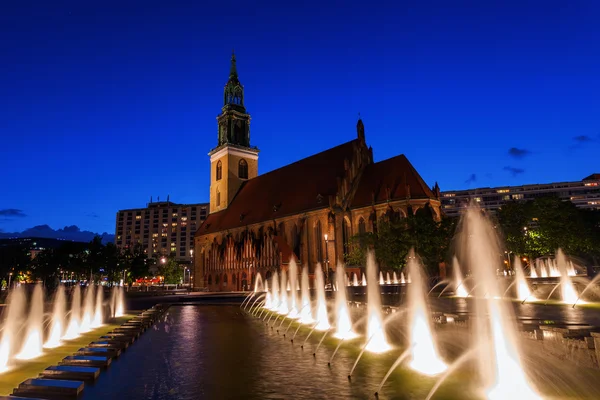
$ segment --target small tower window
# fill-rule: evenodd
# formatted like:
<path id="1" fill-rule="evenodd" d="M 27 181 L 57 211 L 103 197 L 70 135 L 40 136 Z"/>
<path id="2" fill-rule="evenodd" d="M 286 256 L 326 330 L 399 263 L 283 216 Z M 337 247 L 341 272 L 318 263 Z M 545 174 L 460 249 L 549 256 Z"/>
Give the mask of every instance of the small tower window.
<path id="1" fill-rule="evenodd" d="M 216 205 L 218 206 L 220 205 L 220 201 L 221 195 L 219 191 L 217 191 L 216 196 Z"/>
<path id="2" fill-rule="evenodd" d="M 216 179 L 217 181 L 222 179 L 222 162 L 220 161 L 217 162 L 216 171 Z"/>
<path id="3" fill-rule="evenodd" d="M 243 159 L 239 160 L 238 173 L 239 178 L 244 179 L 248 179 L 248 166 L 247 162 Z"/>

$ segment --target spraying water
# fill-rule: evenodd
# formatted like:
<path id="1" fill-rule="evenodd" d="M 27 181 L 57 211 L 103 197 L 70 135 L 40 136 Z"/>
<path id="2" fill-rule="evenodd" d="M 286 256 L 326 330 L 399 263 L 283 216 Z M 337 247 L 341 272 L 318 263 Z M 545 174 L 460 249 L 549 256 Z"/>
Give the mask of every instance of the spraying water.
<path id="1" fill-rule="evenodd" d="M 9 362 L 14 350 L 18 346 L 17 334 L 21 327 L 23 322 L 23 316 L 25 313 L 26 298 L 22 288 L 18 286 L 16 289 L 12 289 L 8 298 L 7 315 L 4 324 L 4 328 L 2 334 L 2 338 L 0 342 L 0 373 L 4 372 L 8 370 Z"/>
<path id="2" fill-rule="evenodd" d="M 103 325 L 103 287 L 99 285 L 97 289 L 95 306 L 94 311 L 93 317 L 91 325 L 92 328 L 97 328 Z"/>
<path id="3" fill-rule="evenodd" d="M 336 306 L 335 308 L 336 312 L 336 331 L 334 335 L 336 338 L 345 339 L 352 339 L 358 335 L 352 330 L 352 323 L 348 308 L 345 289 L 343 287 L 337 291 L 335 300 Z M 339 262 L 336 271 L 336 278 L 338 283 L 338 287 L 340 287 L 341 282 L 344 278 L 346 276 L 344 272 L 344 266 Z"/>
<path id="4" fill-rule="evenodd" d="M 279 292 L 279 277 L 277 271 L 273 272 L 271 288 L 272 286 L 272 302 L 270 310 L 273 311 L 277 311 L 281 302 Z"/>
<path id="5" fill-rule="evenodd" d="M 353 273 L 353 286 L 359 286 L 358 277 L 356 273 Z"/>
<path id="6" fill-rule="evenodd" d="M 530 277 L 533 278 L 537 279 L 538 278 L 538 274 L 536 270 L 536 267 L 539 267 L 539 260 L 535 260 L 537 261 L 534 264 L 532 261 L 530 268 Z"/>
<path id="7" fill-rule="evenodd" d="M 78 337 L 80 333 L 81 303 L 81 292 L 79 284 L 77 284 L 74 289 L 72 297 L 71 308 L 70 320 L 63 339 L 68 340 L 74 339 Z"/>
<path id="8" fill-rule="evenodd" d="M 425 280 L 423 274 L 423 268 L 412 249 L 408 256 L 407 265 L 410 275 L 415 279 L 408 290 L 409 330 L 409 339 L 411 355 L 410 367 L 415 370 L 427 375 L 435 375 L 445 371 L 447 367 L 444 362 L 440 359 L 433 336 L 431 324 L 430 312 L 426 303 L 426 297 Z"/>
<path id="9" fill-rule="evenodd" d="M 380 285 L 384 285 L 385 283 L 383 276 L 383 274 L 380 270 L 379 277 L 379 283 Z"/>
<path id="10" fill-rule="evenodd" d="M 316 316 L 317 323 L 314 329 L 321 331 L 330 329 L 330 324 L 328 319 L 326 299 L 325 296 L 325 285 L 322 268 L 320 263 L 317 263 L 315 272 L 316 278 L 317 303 Z"/>
<path id="11" fill-rule="evenodd" d="M 569 266 L 566 257 L 564 253 L 561 249 L 558 249 L 556 255 L 556 268 L 559 272 L 561 285 L 561 289 L 562 301 L 568 304 L 572 304 L 578 300 L 578 295 L 569 276 L 568 271 Z"/>
<path id="12" fill-rule="evenodd" d="M 44 345 L 44 348 L 54 348 L 61 345 L 61 339 L 63 335 L 63 331 L 65 328 L 66 302 L 65 292 L 63 285 L 59 285 L 54 296 L 54 305 L 52 315 L 52 323 L 48 338 Z"/>
<path id="13" fill-rule="evenodd" d="M 286 271 L 282 270 L 281 274 L 280 291 L 280 305 L 278 310 L 279 314 L 286 315 L 289 313 L 288 298 L 287 288 L 288 286 Z"/>
<path id="14" fill-rule="evenodd" d="M 396 271 L 394 271 L 393 274 L 393 282 L 394 284 L 398 284 L 399 283 Z"/>
<path id="15" fill-rule="evenodd" d="M 314 324 L 314 319 L 312 315 L 312 310 L 311 306 L 310 293 L 308 272 L 308 268 L 309 267 L 305 266 L 302 271 L 301 282 L 301 309 L 300 322 L 304 324 Z"/>
<path id="16" fill-rule="evenodd" d="M 291 289 L 289 294 L 290 304 L 290 312 L 288 318 L 296 319 L 300 317 L 298 303 L 297 293 L 298 279 L 298 275 L 297 266 L 295 261 L 292 257 L 289 264 L 289 281 Z"/>
<path id="17" fill-rule="evenodd" d="M 404 273 L 402 270 L 401 275 L 400 283 L 402 284 L 405 284 L 406 282 Z"/>
<path id="18" fill-rule="evenodd" d="M 456 285 L 455 294 L 456 297 L 467 297 L 468 293 L 466 288 L 464 284 L 464 279 L 462 274 L 460 265 L 457 258 L 455 256 L 453 259 L 453 267 L 454 277 Z"/>
<path id="19" fill-rule="evenodd" d="M 26 323 L 27 325 L 27 329 L 25 337 L 25 341 L 21 349 L 20 353 L 15 356 L 17 359 L 26 360 L 36 358 L 42 354 L 43 342 L 43 328 L 44 306 L 44 297 L 42 285 L 36 285 L 33 292 L 30 302 L 29 315 Z"/>
<path id="20" fill-rule="evenodd" d="M 365 273 L 363 273 L 362 276 L 362 286 L 367 286 L 367 282 Z"/>
<path id="21" fill-rule="evenodd" d="M 392 283 L 391 280 L 390 273 L 388 272 L 386 272 L 386 284 L 389 285 Z"/>
<path id="22" fill-rule="evenodd" d="M 254 293 L 263 292 L 264 290 L 264 288 L 261 274 L 259 273 L 256 274 L 255 282 Z"/>
<path id="23" fill-rule="evenodd" d="M 531 297 L 531 292 L 528 285 L 526 280 L 524 271 L 519 257 L 515 256 L 513 264 L 516 274 L 517 296 L 518 300 L 524 301 Z M 535 300 L 535 297 L 530 299 Z"/>
<path id="24" fill-rule="evenodd" d="M 366 267 L 367 277 L 367 337 L 368 343 L 365 349 L 371 352 L 380 353 L 384 352 L 392 348 L 388 343 L 382 322 L 381 311 L 381 306 L 380 289 L 377 283 L 377 267 L 374 252 L 369 252 L 367 256 L 367 265 Z"/>
<path id="25" fill-rule="evenodd" d="M 94 285 L 89 285 L 85 291 L 83 313 L 82 320 L 81 320 L 79 333 L 85 333 L 89 332 L 92 328 L 92 321 L 94 310 Z"/>
<path id="26" fill-rule="evenodd" d="M 272 299 L 272 294 L 269 290 L 269 288 L 268 281 L 265 281 L 265 290 L 266 292 L 265 303 L 263 307 L 266 309 L 271 309 L 272 307 L 273 300 Z"/>
<path id="27" fill-rule="evenodd" d="M 476 346 L 480 353 L 477 358 L 482 379 L 489 400 L 517 398 L 521 400 L 528 400 L 539 399 L 538 395 L 532 390 L 523 370 L 517 347 L 516 327 L 512 325 L 512 309 L 494 298 L 499 297 L 499 290 L 496 274 L 498 260 L 499 248 L 498 238 L 492 225 L 476 206 L 467 210 L 461 221 L 462 229 L 459 237 L 464 250 L 461 254 L 466 254 L 469 267 L 473 271 L 478 291 L 475 297 L 475 311 L 476 315 L 473 336 L 479 342 Z M 483 299 L 487 295 L 489 299 Z"/>
<path id="28" fill-rule="evenodd" d="M 117 287 L 115 288 L 116 296 L 115 312 L 114 316 L 117 318 L 124 316 L 125 310 L 124 311 L 125 304 L 124 291 L 123 287 Z"/>

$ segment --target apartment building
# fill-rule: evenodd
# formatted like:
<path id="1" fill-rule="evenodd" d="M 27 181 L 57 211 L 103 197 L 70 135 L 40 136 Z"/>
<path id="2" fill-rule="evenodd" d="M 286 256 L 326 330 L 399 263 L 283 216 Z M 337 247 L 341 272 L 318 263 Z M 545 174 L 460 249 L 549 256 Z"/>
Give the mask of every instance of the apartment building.
<path id="1" fill-rule="evenodd" d="M 166 202 L 151 202 L 144 208 L 120 210 L 116 216 L 116 224 L 115 243 L 118 248 L 123 249 L 133 247 L 136 243 L 140 244 L 149 258 L 156 258 L 173 254 L 179 262 L 191 262 L 193 255 L 191 251 L 194 247 L 194 235 L 197 229 L 207 217 L 209 208 L 209 203 L 195 204 L 177 204 L 166 200 Z"/>
<path id="2" fill-rule="evenodd" d="M 589 209 L 600 209 L 600 174 L 596 173 L 589 176 L 580 181 L 539 184 L 532 184 L 517 186 L 488 187 L 464 190 L 446 191 L 441 193 L 442 211 L 449 216 L 458 216 L 468 205 L 472 200 L 478 203 L 483 208 L 495 213 L 504 203 L 515 200 L 520 201 L 532 200 L 539 196 L 554 195 L 564 200 L 568 200 L 574 203 L 577 207 Z"/>

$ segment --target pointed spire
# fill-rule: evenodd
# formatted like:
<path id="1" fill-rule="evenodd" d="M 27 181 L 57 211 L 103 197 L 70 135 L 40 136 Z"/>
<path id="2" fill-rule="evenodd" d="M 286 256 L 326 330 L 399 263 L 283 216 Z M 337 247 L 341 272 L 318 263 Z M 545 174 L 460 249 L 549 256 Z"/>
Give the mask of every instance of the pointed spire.
<path id="1" fill-rule="evenodd" d="M 237 74 L 236 61 L 234 50 L 232 50 L 231 63 L 229 79 L 235 78 L 236 80 L 238 76 Z"/>

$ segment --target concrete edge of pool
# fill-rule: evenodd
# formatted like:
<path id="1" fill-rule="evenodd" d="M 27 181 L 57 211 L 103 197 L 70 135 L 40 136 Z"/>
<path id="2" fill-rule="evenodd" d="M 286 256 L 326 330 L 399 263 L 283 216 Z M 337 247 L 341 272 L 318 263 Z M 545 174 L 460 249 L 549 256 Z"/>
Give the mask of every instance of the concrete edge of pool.
<path id="1" fill-rule="evenodd" d="M 158 304 L 127 320 L 88 344 L 82 347 L 74 353 L 65 357 L 55 365 L 49 366 L 40 373 L 38 377 L 29 378 L 19 384 L 10 395 L 0 396 L 0 400 L 8 399 L 15 400 L 26 398 L 30 400 L 41 399 L 74 399 L 80 396 L 84 389 L 86 383 L 94 382 L 100 375 L 101 371 L 108 368 L 113 360 L 117 358 L 147 330 L 154 325 L 169 307 L 169 304 Z"/>

